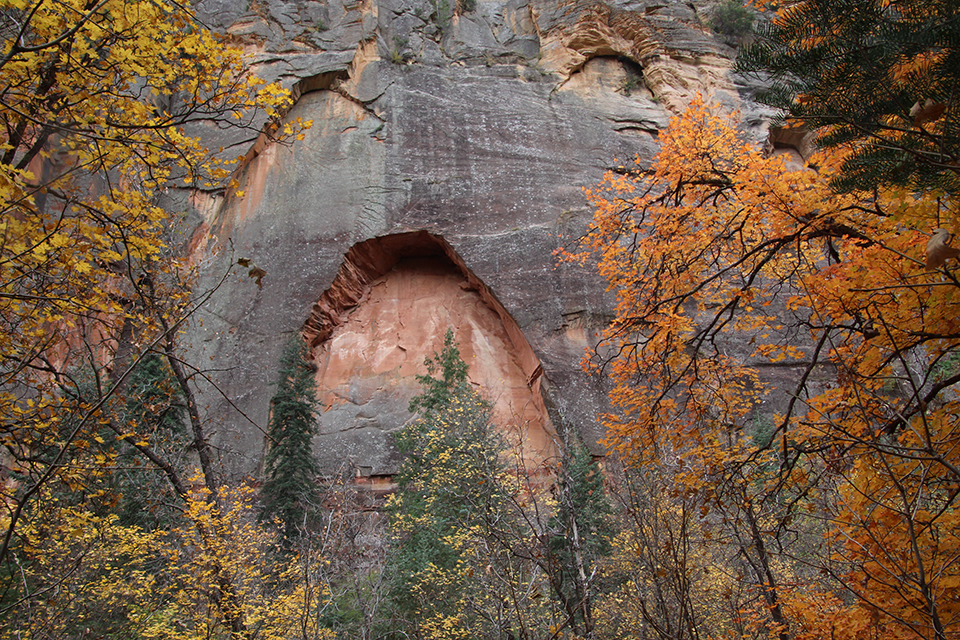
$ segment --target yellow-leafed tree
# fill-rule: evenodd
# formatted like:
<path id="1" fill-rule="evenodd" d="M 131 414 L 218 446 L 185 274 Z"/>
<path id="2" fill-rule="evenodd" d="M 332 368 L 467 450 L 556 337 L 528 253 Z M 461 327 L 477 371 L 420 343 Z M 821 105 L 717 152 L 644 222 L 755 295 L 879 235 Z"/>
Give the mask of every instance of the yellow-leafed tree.
<path id="1" fill-rule="evenodd" d="M 162 0 L 0 0 L 0 429 L 0 560 L 6 587 L 27 598 L 32 590 L 15 572 L 15 552 L 29 542 L 18 534 L 21 526 L 39 527 L 38 517 L 55 513 L 45 503 L 69 495 L 75 509 L 87 506 L 100 514 L 112 504 L 99 477 L 110 471 L 119 450 L 135 451 L 161 471 L 176 493 L 185 498 L 189 488 L 148 424 L 130 415 L 148 416 L 159 409 L 149 407 L 124 415 L 121 409 L 131 373 L 145 357 L 161 356 L 185 401 L 207 487 L 215 489 L 208 450 L 182 364 L 175 354 L 177 331 L 204 296 L 190 298 L 190 273 L 166 235 L 174 219 L 159 203 L 168 188 L 224 189 L 232 160 L 205 146 L 199 134 L 207 128 L 236 128 L 239 139 L 274 135 L 296 137 L 307 122 L 280 123 L 291 101 L 288 92 L 244 72 L 240 50 L 229 47 L 195 20 L 187 6 Z"/>
<path id="2" fill-rule="evenodd" d="M 280 639 L 329 640 L 335 635 L 321 625 L 326 609 L 331 606 L 329 587 L 322 576 L 324 566 L 315 549 L 305 548 L 298 553 L 278 553 L 278 537 L 260 527 L 251 500 L 252 488 L 222 489 L 216 505 L 203 488 L 184 500 L 185 512 L 177 526 L 153 531 L 121 524 L 115 514 L 100 515 L 44 491 L 38 515 L 20 529 L 25 542 L 16 552 L 20 579 L 34 590 L 14 603 L 16 615 L 6 615 L 0 627 L 0 638 L 56 639 L 70 637 L 130 637 L 164 639 Z"/>

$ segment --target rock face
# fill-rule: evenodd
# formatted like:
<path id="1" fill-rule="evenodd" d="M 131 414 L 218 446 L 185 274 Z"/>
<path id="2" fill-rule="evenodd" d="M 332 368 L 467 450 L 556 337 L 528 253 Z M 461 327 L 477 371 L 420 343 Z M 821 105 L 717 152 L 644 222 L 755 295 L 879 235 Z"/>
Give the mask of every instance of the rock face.
<path id="1" fill-rule="evenodd" d="M 187 337 L 196 357 L 210 365 L 212 385 L 202 389 L 208 417 L 226 468 L 235 473 L 254 474 L 260 462 L 280 347 L 290 335 L 302 331 L 312 342 L 316 359 L 322 435 L 316 440 L 318 454 L 327 469 L 347 461 L 369 476 L 389 475 L 397 466 L 390 433 L 411 419 L 406 409 L 425 359 L 439 348 L 448 325 L 456 332 L 473 381 L 496 408 L 496 416 L 507 432 L 524 434 L 525 453 L 540 461 L 551 457 L 555 430 L 573 428 L 600 454 L 597 414 L 605 407 L 603 386 L 580 371 L 579 361 L 614 304 L 595 273 L 557 264 L 553 254 L 564 240 L 581 232 L 590 214 L 581 189 L 599 181 L 604 171 L 636 156 L 647 162 L 656 154 L 658 133 L 695 92 L 705 92 L 726 106 L 743 109 L 746 123 L 762 130 L 762 114 L 742 101 L 729 73 L 731 50 L 715 41 L 705 24 L 709 7 L 673 1 L 577 2 L 566 0 L 256 0 L 245 9 L 232 0 L 204 0 L 199 6 L 202 17 L 248 49 L 255 72 L 294 89 L 298 99 L 288 116 L 314 120 L 304 140 L 285 147 L 267 143 L 234 148 L 247 158 L 238 176 L 243 194 L 195 193 L 170 203 L 193 211 L 197 227 L 191 246 L 205 265 L 200 288 L 215 286 L 235 259 L 247 256 L 267 272 L 262 289 L 236 275 L 227 277 Z"/>
<path id="2" fill-rule="evenodd" d="M 389 434 L 408 420 L 407 405 L 421 391 L 415 375 L 423 372 L 425 358 L 440 352 L 447 329 L 454 330 L 462 358 L 469 366 L 469 381 L 491 401 L 493 418 L 532 470 L 555 456 L 555 436 L 541 394 L 542 367 L 514 320 L 445 242 L 422 231 L 378 238 L 355 245 L 348 253 L 337 277 L 315 306 L 304 332 L 314 349 L 323 426 L 316 447 L 322 467 L 330 470 L 348 459 L 364 476 L 388 476 L 396 472 L 398 461 Z"/>

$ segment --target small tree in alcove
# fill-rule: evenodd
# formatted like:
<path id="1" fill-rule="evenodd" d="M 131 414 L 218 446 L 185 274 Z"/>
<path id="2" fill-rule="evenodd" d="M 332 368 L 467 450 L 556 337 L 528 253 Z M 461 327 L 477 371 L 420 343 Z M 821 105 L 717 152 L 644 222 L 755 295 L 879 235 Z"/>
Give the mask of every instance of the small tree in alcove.
<path id="1" fill-rule="evenodd" d="M 426 360 L 428 375 L 416 376 L 423 391 L 410 402 L 410 410 L 419 413 L 418 419 L 398 434 L 397 445 L 406 457 L 396 477 L 398 490 L 387 503 L 394 543 L 388 561 L 392 584 L 391 597 L 396 614 L 409 626 L 408 631 L 421 637 L 434 638 L 436 630 L 452 624 L 476 632 L 474 617 L 464 612 L 464 603 L 471 586 L 468 547 L 487 532 L 477 511 L 502 510 L 504 498 L 499 480 L 503 469 L 500 458 L 505 446 L 497 437 L 490 422 L 490 407 L 471 386 L 467 378 L 468 367 L 461 357 L 452 332 L 447 330 L 442 352 Z"/>
<path id="2" fill-rule="evenodd" d="M 423 391 L 409 404 L 419 417 L 398 435 L 398 446 L 407 455 L 396 478 L 398 489 L 387 504 L 394 543 L 387 556 L 387 571 L 390 581 L 390 606 L 395 617 L 385 638 L 417 637 L 426 640 L 504 639 L 528 640 L 558 636 L 568 617 L 551 594 L 544 541 L 550 501 L 530 484 L 523 469 L 510 465 L 510 447 L 491 420 L 491 407 L 472 386 L 451 331 L 446 332 L 443 350 L 425 361 L 429 374 L 417 377 Z"/>
<path id="3" fill-rule="evenodd" d="M 308 347 L 298 335 L 286 345 L 281 356 L 278 389 L 271 402 L 272 410 L 268 430 L 268 448 L 265 461 L 264 482 L 261 492 L 262 507 L 261 520 L 266 521 L 275 519 L 280 522 L 285 541 L 290 542 L 309 524 L 317 496 L 316 482 L 318 467 L 312 453 L 312 439 L 318 429 L 314 408 L 316 402 L 314 372 L 308 360 Z"/>

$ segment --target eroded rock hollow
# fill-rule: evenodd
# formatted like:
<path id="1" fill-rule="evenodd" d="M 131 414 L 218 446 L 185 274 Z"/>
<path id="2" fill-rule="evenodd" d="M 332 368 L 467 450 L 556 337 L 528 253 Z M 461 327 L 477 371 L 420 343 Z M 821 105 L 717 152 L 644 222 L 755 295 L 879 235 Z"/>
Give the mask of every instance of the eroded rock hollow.
<path id="1" fill-rule="evenodd" d="M 321 296 L 305 326 L 305 335 L 311 343 L 316 364 L 321 430 L 316 442 L 322 468 L 329 470 L 345 464 L 372 482 L 396 472 L 398 461 L 391 434 L 412 419 L 406 410 L 411 398 L 421 390 L 414 376 L 427 372 L 423 361 L 441 350 L 446 330 L 452 330 L 469 370 L 469 380 L 493 406 L 493 420 L 507 441 L 519 447 L 528 466 L 535 469 L 555 456 L 554 432 L 541 395 L 542 368 L 518 326 L 485 285 L 465 267 L 462 260 L 443 239 L 421 231 L 372 239 L 351 247 L 331 287 Z"/>

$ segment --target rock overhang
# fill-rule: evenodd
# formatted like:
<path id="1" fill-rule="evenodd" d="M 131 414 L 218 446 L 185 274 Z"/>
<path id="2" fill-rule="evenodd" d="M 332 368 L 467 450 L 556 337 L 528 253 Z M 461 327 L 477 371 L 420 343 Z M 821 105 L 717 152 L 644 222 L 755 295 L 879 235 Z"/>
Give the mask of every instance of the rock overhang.
<path id="1" fill-rule="evenodd" d="M 373 238 L 356 244 L 347 251 L 336 278 L 315 305 L 302 331 L 316 362 L 320 428 L 315 447 L 325 472 L 332 473 L 337 465 L 349 464 L 361 476 L 385 476 L 396 472 L 399 462 L 392 435 L 415 418 L 407 410 L 410 401 L 421 389 L 415 377 L 426 373 L 425 359 L 437 356 L 447 330 L 452 332 L 469 370 L 469 380 L 491 406 L 492 423 L 531 469 L 548 466 L 556 454 L 556 434 L 545 405 L 541 383 L 543 368 L 516 322 L 488 288 L 443 238 L 422 230 Z"/>

